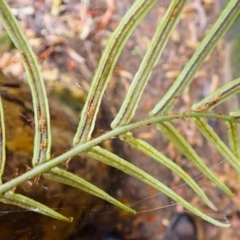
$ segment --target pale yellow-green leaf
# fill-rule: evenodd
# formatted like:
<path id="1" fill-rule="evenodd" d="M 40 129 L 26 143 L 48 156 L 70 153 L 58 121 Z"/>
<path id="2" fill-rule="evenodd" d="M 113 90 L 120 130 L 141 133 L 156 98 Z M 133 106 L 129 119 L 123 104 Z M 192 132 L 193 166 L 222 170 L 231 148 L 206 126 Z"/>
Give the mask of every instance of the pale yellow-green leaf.
<path id="1" fill-rule="evenodd" d="M 187 141 L 177 130 L 171 123 L 163 123 L 157 125 L 157 129 L 163 133 L 175 146 L 175 147 L 193 163 L 199 171 L 207 177 L 226 193 L 229 195 L 233 195 L 232 191 L 222 182 L 217 178 L 217 177 L 202 160 L 196 152 Z"/>
<path id="2" fill-rule="evenodd" d="M 69 172 L 59 168 L 55 167 L 48 172 L 43 174 L 45 178 L 49 179 L 50 180 L 59 182 L 73 187 L 89 193 L 105 200 L 127 211 L 135 214 L 135 210 L 132 209 L 123 204 L 105 192 L 94 185 L 79 177 Z"/>
<path id="3" fill-rule="evenodd" d="M 90 90 L 89 90 L 86 102 L 82 111 L 80 120 L 77 131 L 74 137 L 73 141 L 73 145 L 84 142 L 91 139 L 92 132 L 94 128 L 95 124 L 96 118 L 103 95 L 109 81 L 111 77 L 113 69 L 120 53 L 127 40 L 137 25 L 154 4 L 155 4 L 156 0 L 136 0 L 121 20 L 118 26 L 111 35 L 108 41 L 101 58 L 97 69 L 91 84 Z"/>
<path id="4" fill-rule="evenodd" d="M 162 164 L 177 174 L 199 195 L 208 206 L 214 210 L 217 210 L 215 206 L 213 204 L 208 198 L 204 192 L 194 180 L 179 166 L 162 154 L 154 148 L 149 144 L 142 140 L 134 138 L 132 134 L 133 133 L 128 133 L 120 136 L 121 140 L 122 140 L 128 143 L 132 146 L 145 154 L 155 160 Z"/>
<path id="5" fill-rule="evenodd" d="M 51 138 L 50 121 L 49 107 L 45 89 L 44 84 L 38 63 L 35 55 L 27 40 L 22 31 L 17 21 L 6 2 L 4 0 L 0 0 L 0 18 L 10 37 L 16 47 L 19 51 L 21 55 L 27 75 L 28 82 L 31 90 L 34 112 L 34 126 L 35 130 L 34 145 L 34 151 L 32 161 L 33 166 L 37 165 L 46 161 L 50 159 Z"/>
<path id="6" fill-rule="evenodd" d="M 132 82 L 125 98 L 114 120 L 111 124 L 111 127 L 114 128 L 120 125 L 125 125 L 129 123 L 134 115 L 137 107 L 140 100 L 145 87 L 151 75 L 153 69 L 159 60 L 164 49 L 171 34 L 175 27 L 178 22 L 180 15 L 186 4 L 188 0 L 172 0 L 170 5 L 165 14 L 163 18 L 159 24 L 153 37 L 150 45 Z"/>
<path id="7" fill-rule="evenodd" d="M 24 209 L 28 209 L 28 210 L 36 212 L 50 217 L 55 218 L 59 220 L 70 222 L 72 222 L 73 219 L 71 217 L 69 218 L 63 216 L 52 209 L 36 201 L 22 195 L 14 193 L 13 191 L 9 191 L 5 193 L 0 197 L 0 202 L 7 204 L 10 204 L 18 206 Z"/>
<path id="8" fill-rule="evenodd" d="M 205 220 L 217 226 L 226 227 L 230 226 L 229 225 L 224 223 L 219 222 L 200 211 L 185 200 L 177 194 L 172 190 L 156 179 L 142 170 L 138 168 L 132 164 L 110 152 L 98 146 L 91 148 L 91 151 L 88 151 L 87 155 L 97 160 L 112 166 L 128 174 L 129 175 L 139 179 L 140 180 L 148 184 L 167 195 L 169 197 L 178 203 L 182 205 L 187 209 Z"/>
<path id="9" fill-rule="evenodd" d="M 197 127 L 209 142 L 221 153 L 237 171 L 240 172 L 240 162 L 232 152 L 225 144 L 221 139 L 215 132 L 212 128 L 206 121 L 205 119 L 199 118 L 192 118 L 192 120 Z"/>
<path id="10" fill-rule="evenodd" d="M 240 78 L 237 79 L 232 81 L 231 81 L 228 83 L 219 88 L 199 102 L 193 105 L 191 109 L 196 112 L 205 112 L 210 111 L 216 106 L 230 97 L 234 95 L 239 92 L 240 92 Z"/>

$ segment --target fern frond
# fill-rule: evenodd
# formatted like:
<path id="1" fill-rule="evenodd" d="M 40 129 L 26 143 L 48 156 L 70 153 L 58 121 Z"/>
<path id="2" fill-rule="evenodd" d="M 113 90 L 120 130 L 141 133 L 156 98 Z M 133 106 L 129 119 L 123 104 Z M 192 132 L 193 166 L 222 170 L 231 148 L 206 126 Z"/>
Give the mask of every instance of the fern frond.
<path id="1" fill-rule="evenodd" d="M 17 194 L 12 191 L 8 190 L 4 194 L 0 194 L 0 202 L 7 204 L 11 204 L 17 206 L 33 211 L 38 212 L 44 215 L 64 221 L 71 222 L 72 220 L 71 218 L 67 218 L 48 207 L 38 202 L 31 199 L 20 194 Z M 0 95 L 0 185 L 2 185 L 2 176 L 4 172 L 6 160 L 6 146 L 5 148 L 6 140 L 5 128 L 4 117 L 4 111 L 2 103 L 2 99 Z"/>
<path id="2" fill-rule="evenodd" d="M 162 164 L 177 174 L 199 195 L 208 206 L 214 210 L 218 210 L 216 208 L 208 198 L 203 191 L 197 184 L 182 168 L 166 157 L 154 148 L 149 144 L 142 140 L 134 138 L 131 132 L 126 134 L 122 135 L 121 134 L 120 139 L 126 142 L 146 155 Z"/>
<path id="3" fill-rule="evenodd" d="M 228 132 L 228 136 L 230 148 L 232 152 L 238 160 L 239 159 L 240 159 L 239 143 L 239 139 L 238 126 L 236 123 L 229 122 L 225 122 L 225 123 L 227 127 Z"/>
<path id="4" fill-rule="evenodd" d="M 195 112 L 206 112 L 210 111 L 215 107 L 229 98 L 240 92 L 240 78 L 233 80 L 219 88 L 212 93 L 210 94 L 199 102 L 195 104 L 191 107 L 191 110 Z"/>
<path id="5" fill-rule="evenodd" d="M 240 123 L 240 119 L 232 117 L 228 115 L 223 115 L 208 113 L 198 113 L 192 112 L 190 113 L 186 113 L 176 114 L 165 116 L 157 116 L 125 126 L 119 127 L 104 134 L 85 143 L 76 146 L 70 150 L 57 157 L 54 158 L 50 161 L 44 163 L 38 166 L 37 166 L 23 174 L 7 182 L 0 186 L 0 194 L 5 192 L 39 175 L 40 174 L 45 172 L 61 163 L 66 161 L 74 156 L 75 156 L 87 151 L 89 149 L 100 144 L 101 142 L 123 134 L 131 131 L 135 129 L 157 123 L 169 122 L 175 119 L 181 119 L 198 117 L 199 118 L 209 118 L 238 123 Z"/>
<path id="6" fill-rule="evenodd" d="M 205 164 L 189 144 L 170 122 L 175 119 L 190 118 L 206 137 L 239 172 L 240 164 L 237 158 L 233 153 L 238 147 L 237 129 L 236 124 L 240 123 L 240 119 L 236 112 L 229 115 L 224 115 L 208 113 L 215 106 L 229 97 L 239 92 L 239 79 L 227 84 L 192 107 L 193 112 L 167 115 L 174 105 L 174 99 L 180 96 L 191 82 L 196 72 L 238 15 L 240 11 L 240 0 L 231 0 L 207 34 L 177 79 L 159 102 L 152 110 L 149 119 L 129 124 L 133 117 L 140 99 L 153 69 L 160 57 L 170 35 L 177 23 L 181 13 L 187 1 L 183 0 L 173 0 L 159 25 L 148 50 L 125 98 L 121 108 L 112 124 L 113 129 L 92 140 L 92 134 L 103 95 L 110 79 L 117 60 L 127 40 L 135 28 L 149 10 L 155 4 L 156 0 L 136 0 L 109 39 L 91 84 L 87 99 L 81 114 L 80 122 L 73 140 L 73 148 L 50 161 L 50 154 L 51 140 L 48 102 L 40 71 L 34 54 L 5 1 L 0 0 L 0 17 L 14 43 L 19 50 L 22 56 L 33 98 L 35 131 L 33 164 L 34 168 L 20 176 L 0 185 L 0 201 L 9 204 L 13 204 L 65 221 L 70 220 L 40 203 L 19 194 L 15 194 L 12 189 L 24 182 L 41 174 L 50 180 L 59 182 L 83 190 L 108 201 L 135 214 L 134 210 L 123 204 L 92 184 L 79 177 L 55 166 L 74 156 L 84 154 L 115 168 L 148 184 L 165 194 L 175 201 L 205 220 L 217 226 L 228 227 L 229 225 L 217 221 L 197 209 L 169 188 L 146 172 L 107 150 L 100 147 L 101 142 L 118 136 L 127 143 L 157 161 L 162 163 L 182 177 L 192 188 L 211 208 L 216 209 L 198 185 L 180 167 L 164 156 L 152 146 L 139 139 L 133 138 L 130 131 L 152 124 L 160 131 L 204 174 L 227 194 L 232 195 L 231 190 L 220 181 Z M 214 118 L 229 122 L 229 135 L 232 151 L 224 144 L 216 133 L 206 122 L 205 118 Z M 2 105 L 0 99 L 1 140 L 1 161 L 0 178 L 4 172 L 5 158 L 5 131 Z"/>
<path id="7" fill-rule="evenodd" d="M 43 174 L 45 178 L 50 179 L 48 180 L 56 181 L 81 190 L 96 196 L 109 202 L 127 211 L 136 214 L 135 210 L 132 209 L 123 204 L 115 199 L 105 192 L 94 185 L 79 177 L 74 174 L 71 173 L 62 169 L 55 167 L 56 168 L 52 168 L 49 172 Z"/>
<path id="8" fill-rule="evenodd" d="M 218 42 L 220 38 L 224 35 L 240 12 L 240 0 L 231 0 L 226 7 L 222 12 L 214 24 L 203 39 L 191 58 L 185 66 L 178 77 L 167 91 L 163 97 L 151 112 L 151 115 L 162 114 L 169 112 L 172 109 L 175 98 L 179 97 L 185 90 L 189 85 L 198 69 L 199 69 L 206 58 L 212 51 Z"/>
<path id="9" fill-rule="evenodd" d="M 82 111 L 80 120 L 78 128 L 73 141 L 73 145 L 84 142 L 91 139 L 91 135 L 95 124 L 96 118 L 103 95 L 111 76 L 113 69 L 118 58 L 124 45 L 132 32 L 137 25 L 154 4 L 155 4 L 156 0 L 136 0 L 132 6 L 125 15 L 122 19 L 118 26 L 115 30 L 111 35 L 108 41 L 102 56 L 95 74 L 91 84 L 91 87 L 88 94 L 86 102 Z"/>
<path id="10" fill-rule="evenodd" d="M 30 87 L 33 101 L 34 117 L 35 134 L 34 143 L 34 151 L 32 161 L 33 166 L 40 164 L 50 159 L 51 138 L 50 121 L 49 107 L 45 88 L 41 73 L 38 65 L 36 57 L 32 50 L 17 21 L 11 12 L 10 8 L 4 0 L 0 0 L 0 18 L 4 25 L 6 29 L 14 44 L 19 51 L 21 55 L 27 75 L 28 82 Z"/>
<path id="11" fill-rule="evenodd" d="M 112 128 L 116 128 L 118 126 L 122 126 L 128 124 L 131 120 L 135 113 L 137 107 L 140 100 L 145 87 L 151 75 L 152 71 L 159 59 L 166 45 L 168 40 L 178 21 L 183 9 L 187 2 L 186 0 L 180 1 L 172 1 L 168 9 L 160 23 L 159 23 L 150 45 L 132 82 L 125 97 L 120 109 L 117 114 L 111 125 Z"/>
<path id="12" fill-rule="evenodd" d="M 215 132 L 212 128 L 206 121 L 205 119 L 200 119 L 202 118 L 196 119 L 198 118 L 194 118 L 190 120 L 192 120 L 196 126 L 202 133 L 213 146 L 223 155 L 235 169 L 239 172 L 240 170 L 240 163 L 238 159 L 236 157 L 224 143 L 221 139 Z"/>
<path id="13" fill-rule="evenodd" d="M 14 193 L 13 191 L 6 191 L 0 198 L 0 202 L 4 203 L 5 204 L 10 204 L 21 207 L 21 208 L 30 210 L 31 211 L 37 212 L 44 215 L 63 221 L 71 222 L 74 220 L 70 217 L 71 218 L 67 218 L 48 207 L 47 206 L 40 203 L 22 195 Z"/>
<path id="14" fill-rule="evenodd" d="M 162 192 L 169 197 L 178 203 L 180 203 L 187 209 L 202 218 L 208 221 L 217 226 L 226 227 L 230 226 L 227 224 L 221 223 L 203 213 L 190 204 L 172 190 L 159 181 L 158 180 L 132 164 L 121 158 L 106 150 L 98 146 L 93 148 L 86 154 L 91 157 L 97 160 L 112 166 L 128 174 L 129 175 L 134 177 L 150 185 L 156 189 Z"/>
<path id="15" fill-rule="evenodd" d="M 207 177 L 221 189 L 226 193 L 229 195 L 233 195 L 232 191 L 223 183 L 219 180 L 217 176 L 209 169 L 196 152 L 187 141 L 177 130 L 171 123 L 165 123 L 159 124 L 157 125 L 157 129 L 165 135 L 169 141 L 173 143 L 178 150 L 184 155 L 186 156 L 189 161 L 191 161 L 198 170 Z"/>

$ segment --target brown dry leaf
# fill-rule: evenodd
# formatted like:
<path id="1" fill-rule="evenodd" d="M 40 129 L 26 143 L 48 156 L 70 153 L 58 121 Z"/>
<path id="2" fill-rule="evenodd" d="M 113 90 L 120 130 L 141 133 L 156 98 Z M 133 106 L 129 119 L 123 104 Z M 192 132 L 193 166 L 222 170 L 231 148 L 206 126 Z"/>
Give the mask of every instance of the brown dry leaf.
<path id="1" fill-rule="evenodd" d="M 81 72 L 86 79 L 87 80 L 91 80 L 93 75 L 93 74 L 86 65 L 85 63 L 85 61 L 86 63 L 85 58 L 84 58 L 72 48 L 68 47 L 67 46 L 67 50 L 66 50 L 69 56 L 75 61 L 79 63 L 79 66 L 78 67 L 80 68 Z"/>
<path id="2" fill-rule="evenodd" d="M 126 79 L 131 80 L 133 79 L 133 74 L 130 72 L 118 67 L 117 66 L 114 70 L 114 73 L 119 75 L 124 78 L 128 78 Z"/>
<path id="3" fill-rule="evenodd" d="M 177 78 L 179 76 L 180 72 L 179 70 L 171 70 L 173 71 L 169 71 L 165 73 L 165 77 L 169 79 L 170 78 Z"/>
<path id="4" fill-rule="evenodd" d="M 191 109 L 192 101 L 190 92 L 189 87 L 184 91 L 184 92 L 182 96 L 182 100 L 183 100 L 185 104 L 184 104 L 185 106 L 183 107 L 187 110 L 184 111 L 189 111 Z"/>
<path id="5" fill-rule="evenodd" d="M 29 39 L 28 41 L 33 49 L 39 48 L 39 47 L 43 45 L 43 39 L 41 38 L 31 38 L 33 39 Z"/>
<path id="6" fill-rule="evenodd" d="M 60 7 L 62 3 L 62 1 L 60 0 L 52 0 L 51 10 L 51 14 L 54 16 L 58 16 L 59 15 Z"/>
<path id="7" fill-rule="evenodd" d="M 98 27 L 98 31 L 103 30 L 101 29 L 105 29 L 103 28 L 108 25 L 112 18 L 115 11 L 115 4 L 113 0 L 106 0 L 107 5 L 107 9 L 103 15 L 99 23 L 97 29 Z"/>
<path id="8" fill-rule="evenodd" d="M 205 78 L 209 75 L 208 74 L 206 71 L 200 70 L 195 74 L 194 78 Z"/>
<path id="9" fill-rule="evenodd" d="M 194 6 L 198 14 L 199 22 L 199 29 L 201 29 L 202 30 L 206 28 L 207 22 L 207 18 L 205 10 L 202 4 L 199 0 L 198 0 L 194 2 Z"/>
<path id="10" fill-rule="evenodd" d="M 210 9 L 214 3 L 214 0 L 203 0 L 203 4 L 205 9 L 206 10 Z"/>
<path id="11" fill-rule="evenodd" d="M 85 23 L 81 29 L 80 34 L 79 32 L 79 36 L 81 40 L 85 40 L 89 35 L 91 31 L 92 30 L 94 25 L 93 22 L 94 24 L 92 17 L 87 17 L 85 21 Z"/>
<path id="12" fill-rule="evenodd" d="M 157 134 L 158 134 L 156 130 L 154 128 L 150 128 L 150 132 L 142 132 L 138 134 L 137 133 L 137 138 L 144 139 L 155 139 Z"/>
<path id="13" fill-rule="evenodd" d="M 190 5 L 188 5 L 184 8 L 183 13 L 184 18 L 185 17 L 195 12 L 195 9 L 192 4 Z"/>
<path id="14" fill-rule="evenodd" d="M 169 154 L 169 158 L 172 159 L 176 159 L 177 155 L 177 151 L 173 143 L 169 142 L 164 152 L 168 153 Z"/>
<path id="15" fill-rule="evenodd" d="M 57 81 L 59 76 L 59 72 L 58 68 L 52 68 L 50 69 L 42 69 L 42 75 L 45 80 L 52 81 Z"/>
<path id="16" fill-rule="evenodd" d="M 144 107 L 144 111 L 147 111 L 148 112 L 152 109 L 153 105 L 153 100 L 149 98 L 145 101 Z"/>
<path id="17" fill-rule="evenodd" d="M 214 0 L 202 0 L 204 4 L 213 4 L 214 2 Z"/>
<path id="18" fill-rule="evenodd" d="M 187 42 L 191 42 L 196 43 L 198 42 L 198 30 L 196 26 L 195 22 L 190 21 L 188 25 L 188 30 L 189 28 L 190 35 L 187 41 Z"/>
<path id="19" fill-rule="evenodd" d="M 193 41 L 189 40 L 187 41 L 186 42 L 186 46 L 190 48 L 195 49 L 199 46 L 199 42 L 197 41 Z"/>
<path id="20" fill-rule="evenodd" d="M 65 38 L 61 36 L 53 35 L 47 35 L 45 38 L 47 44 L 50 45 L 54 45 L 54 46 L 62 44 L 65 42 Z"/>
<path id="21" fill-rule="evenodd" d="M 210 93 L 214 92 L 218 87 L 219 85 L 219 76 L 216 74 L 214 74 L 211 80 L 211 82 L 209 92 Z"/>
<path id="22" fill-rule="evenodd" d="M 178 31 L 176 30 L 174 30 L 171 36 L 171 40 L 175 43 L 179 43 L 180 41 L 180 35 Z"/>
<path id="23" fill-rule="evenodd" d="M 0 61 L 0 68 L 3 69 L 3 72 L 10 75 L 18 77 L 18 78 L 22 78 L 22 77 L 24 74 L 24 68 L 21 57 L 19 52 L 15 51 L 17 52 L 6 54 L 6 56 L 5 61 L 1 61 L 2 59 Z"/>
<path id="24" fill-rule="evenodd" d="M 165 63 L 163 64 L 162 68 L 165 70 L 175 69 L 177 64 L 178 64 L 178 62 L 172 61 L 171 62 Z"/>

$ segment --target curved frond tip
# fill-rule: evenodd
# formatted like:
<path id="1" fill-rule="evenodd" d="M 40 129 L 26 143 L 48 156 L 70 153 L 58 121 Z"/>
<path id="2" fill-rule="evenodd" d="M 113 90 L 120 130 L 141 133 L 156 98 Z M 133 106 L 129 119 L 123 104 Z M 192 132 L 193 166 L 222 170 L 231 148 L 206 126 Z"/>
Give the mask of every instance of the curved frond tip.
<path id="1" fill-rule="evenodd" d="M 156 179 L 142 170 L 138 168 L 132 164 L 110 152 L 98 146 L 93 148 L 92 147 L 91 151 L 88 151 L 87 155 L 97 160 L 114 167 L 124 172 L 129 175 L 134 177 L 150 185 L 156 189 L 162 192 L 172 199 L 176 202 L 179 203 L 187 209 L 200 217 L 213 224 L 217 226 L 225 227 L 229 227 L 231 225 L 229 224 L 219 222 L 200 211 L 185 200 L 177 194 L 172 190 Z"/>
<path id="2" fill-rule="evenodd" d="M 14 193 L 13 191 L 9 191 L 4 194 L 4 195 L 0 197 L 0 202 L 7 204 L 10 204 L 21 207 L 21 208 L 30 210 L 31 211 L 37 212 L 44 215 L 64 221 L 70 222 L 74 221 L 72 217 L 68 218 L 63 216 L 47 206 L 40 203 L 22 195 Z"/>

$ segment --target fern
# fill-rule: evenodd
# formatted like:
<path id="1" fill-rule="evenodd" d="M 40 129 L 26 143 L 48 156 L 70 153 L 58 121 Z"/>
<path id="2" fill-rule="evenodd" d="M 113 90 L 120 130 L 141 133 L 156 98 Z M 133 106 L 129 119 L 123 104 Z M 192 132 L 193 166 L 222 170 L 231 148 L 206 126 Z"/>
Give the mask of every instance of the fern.
<path id="1" fill-rule="evenodd" d="M 172 0 L 167 11 L 158 26 L 155 34 L 122 104 L 120 109 L 111 125 L 112 130 L 92 140 L 92 134 L 101 102 L 106 88 L 111 77 L 116 62 L 127 40 L 135 28 L 145 15 L 154 5 L 157 0 L 136 0 L 122 19 L 117 28 L 112 34 L 108 41 L 94 77 L 83 109 L 81 113 L 80 121 L 73 142 L 73 148 L 67 152 L 50 160 L 51 135 L 48 104 L 46 92 L 35 56 L 5 1 L 0 0 L 0 17 L 13 42 L 20 52 L 27 73 L 27 77 L 33 99 L 35 132 L 34 145 L 34 152 L 32 160 L 33 169 L 11 180 L 0 185 L 0 201 L 7 204 L 17 205 L 23 208 L 35 211 L 60 220 L 69 221 L 73 220 L 63 216 L 44 205 L 20 194 L 16 194 L 11 190 L 24 182 L 41 174 L 47 179 L 69 185 L 97 196 L 127 211 L 135 213 L 135 210 L 123 204 L 92 184 L 77 176 L 65 170 L 58 168 L 57 165 L 76 155 L 84 154 L 104 163 L 112 166 L 152 186 L 182 205 L 187 209 L 209 222 L 217 226 L 228 227 L 229 223 L 221 223 L 208 216 L 190 204 L 172 190 L 156 179 L 142 170 L 111 152 L 100 147 L 100 143 L 113 137 L 118 137 L 123 141 L 171 169 L 183 179 L 202 199 L 212 209 L 216 209 L 202 190 L 193 179 L 177 165 L 153 147 L 140 139 L 136 139 L 131 132 L 135 129 L 149 125 L 154 125 L 203 173 L 220 188 L 228 194 L 232 196 L 231 190 L 216 177 L 212 171 L 208 168 L 190 145 L 171 123 L 175 119 L 190 118 L 208 140 L 230 163 L 240 173 L 240 164 L 238 160 L 238 156 L 234 153 L 238 147 L 237 125 L 240 121 L 238 112 L 223 115 L 208 113 L 214 107 L 239 91 L 239 79 L 225 85 L 192 107 L 192 111 L 187 113 L 169 113 L 174 105 L 174 100 L 180 96 L 192 81 L 194 75 L 236 18 L 240 11 L 240 0 L 231 0 L 207 34 L 195 52 L 173 84 L 150 113 L 150 118 L 130 124 L 149 78 L 154 67 L 158 61 L 168 41 L 170 35 L 174 29 L 187 2 L 186 0 Z M 222 142 L 217 134 L 206 122 L 205 118 L 213 118 L 222 120 L 227 123 L 231 150 Z M 5 158 L 5 138 L 4 113 L 1 101 L 0 100 L 1 140 L 1 165 L 0 178 L 4 172 Z"/>

